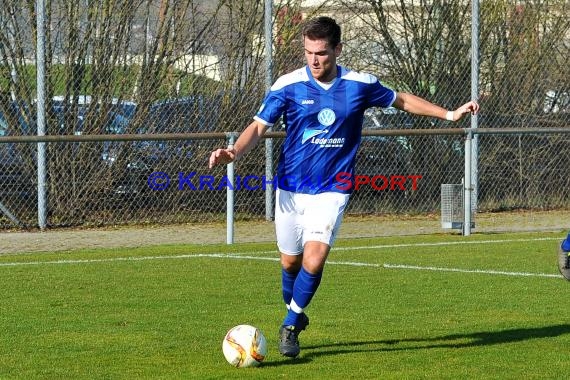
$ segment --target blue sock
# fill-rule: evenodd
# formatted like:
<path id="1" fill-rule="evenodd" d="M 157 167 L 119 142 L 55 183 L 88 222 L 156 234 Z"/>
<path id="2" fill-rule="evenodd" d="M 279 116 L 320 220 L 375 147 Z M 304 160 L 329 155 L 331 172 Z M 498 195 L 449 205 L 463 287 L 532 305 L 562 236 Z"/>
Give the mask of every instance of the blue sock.
<path id="1" fill-rule="evenodd" d="M 298 274 L 298 272 L 293 273 L 289 272 L 282 268 L 282 292 L 283 300 L 288 307 L 290 303 L 293 296 L 293 292 L 294 284 Z"/>
<path id="2" fill-rule="evenodd" d="M 566 239 L 563 241 L 561 246 L 563 251 L 568 252 L 570 252 L 570 233 L 569 233 Z"/>
<path id="3" fill-rule="evenodd" d="M 322 278 L 322 272 L 315 274 L 310 273 L 303 268 L 301 269 L 294 284 L 293 291 L 292 306 L 284 320 L 283 325 L 294 325 L 298 328 L 299 316 L 303 311 L 303 309 L 307 307 L 317 290 Z"/>

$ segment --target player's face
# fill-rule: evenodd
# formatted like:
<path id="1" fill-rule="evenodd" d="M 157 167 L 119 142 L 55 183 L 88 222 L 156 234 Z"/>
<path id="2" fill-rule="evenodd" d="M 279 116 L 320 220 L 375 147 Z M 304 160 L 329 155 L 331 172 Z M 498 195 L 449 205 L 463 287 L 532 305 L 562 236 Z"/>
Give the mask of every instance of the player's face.
<path id="1" fill-rule="evenodd" d="M 337 74 L 336 60 L 341 51 L 341 43 L 335 48 L 333 48 L 328 45 L 326 40 L 312 40 L 308 38 L 304 38 L 304 47 L 305 57 L 310 70 L 313 77 L 318 80 L 324 82 L 328 82 L 333 80 Z"/>

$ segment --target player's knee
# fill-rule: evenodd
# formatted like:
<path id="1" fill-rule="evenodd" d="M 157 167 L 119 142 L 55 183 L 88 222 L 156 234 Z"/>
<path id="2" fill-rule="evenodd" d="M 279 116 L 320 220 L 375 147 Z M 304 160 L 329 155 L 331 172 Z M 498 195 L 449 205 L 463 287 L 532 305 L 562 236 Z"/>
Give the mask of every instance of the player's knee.
<path id="1" fill-rule="evenodd" d="M 283 269 L 288 272 L 292 273 L 296 273 L 300 270 L 303 260 L 303 256 L 302 254 L 298 255 L 288 255 L 282 254 L 281 257 L 281 264 Z"/>
<path id="2" fill-rule="evenodd" d="M 308 243 L 305 247 L 302 266 L 310 273 L 315 274 L 319 273 L 323 270 L 330 248 L 328 245 L 321 243 L 312 244 Z"/>
<path id="3" fill-rule="evenodd" d="M 307 259 L 303 261 L 303 266 L 307 272 L 311 273 L 312 274 L 317 274 L 323 271 L 325 263 L 325 258 L 313 258 L 311 259 Z"/>

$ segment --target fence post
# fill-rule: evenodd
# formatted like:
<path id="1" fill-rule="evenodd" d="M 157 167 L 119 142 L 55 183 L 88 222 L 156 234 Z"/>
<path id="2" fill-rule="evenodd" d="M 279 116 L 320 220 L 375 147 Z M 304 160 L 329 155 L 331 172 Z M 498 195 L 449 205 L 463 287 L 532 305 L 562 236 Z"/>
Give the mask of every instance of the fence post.
<path id="1" fill-rule="evenodd" d="M 36 60 L 37 72 L 36 76 L 37 84 L 37 135 L 41 136 L 45 135 L 45 107 L 46 103 L 45 94 L 45 21 L 45 0 L 36 0 L 37 26 L 37 45 Z M 39 142 L 37 146 L 37 177 L 38 181 L 37 185 L 38 199 L 38 227 L 45 230 L 47 217 L 46 184 L 46 142 Z"/>
<path id="2" fill-rule="evenodd" d="M 480 28 L 479 13 L 479 4 L 480 0 L 473 0 L 472 5 L 472 17 L 471 40 L 471 100 L 478 101 L 479 87 L 479 32 Z M 478 208 L 478 191 L 479 185 L 478 176 L 479 134 L 474 134 L 472 142 L 471 182 L 472 188 L 471 201 L 469 208 L 475 212 Z M 471 115 L 471 128 L 474 129 L 478 127 L 478 115 Z"/>
<path id="3" fill-rule="evenodd" d="M 266 66 L 266 75 L 265 80 L 267 90 L 271 87 L 273 79 L 273 52 L 272 48 L 273 44 L 272 33 L 272 12 L 273 0 L 265 0 L 264 26 L 265 42 Z M 265 138 L 265 175 L 267 179 L 267 185 L 265 193 L 265 210 L 266 220 L 269 221 L 273 219 L 274 206 L 273 205 L 273 188 L 272 184 L 273 172 L 273 138 Z"/>
<path id="4" fill-rule="evenodd" d="M 469 236 L 471 233 L 471 203 L 472 185 L 471 181 L 472 145 L 472 137 L 473 135 L 471 130 L 468 130 L 466 134 L 465 141 L 465 155 L 464 162 L 465 160 L 464 185 L 464 194 L 463 211 L 464 215 L 463 228 L 463 236 Z"/>
<path id="5" fill-rule="evenodd" d="M 226 191 L 227 195 L 226 218 L 226 244 L 233 244 L 234 240 L 234 199 L 235 195 L 234 191 L 235 187 L 234 172 L 235 174 L 234 162 L 232 162 L 227 165 L 227 176 L 229 185 Z M 228 149 L 233 148 L 237 134 L 238 133 L 233 132 L 227 133 L 228 143 Z"/>

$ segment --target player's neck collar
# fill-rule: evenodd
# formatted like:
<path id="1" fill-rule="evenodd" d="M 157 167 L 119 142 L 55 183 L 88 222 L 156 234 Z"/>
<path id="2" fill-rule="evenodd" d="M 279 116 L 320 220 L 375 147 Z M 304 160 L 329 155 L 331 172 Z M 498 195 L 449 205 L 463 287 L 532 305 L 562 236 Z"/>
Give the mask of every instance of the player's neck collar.
<path id="1" fill-rule="evenodd" d="M 336 77 L 331 80 L 332 81 L 324 82 L 320 81 L 316 79 L 315 80 L 316 83 L 320 86 L 327 90 L 331 87 L 332 87 L 335 82 L 336 82 L 337 78 L 338 77 Z"/>
<path id="2" fill-rule="evenodd" d="M 336 65 L 336 69 L 337 68 L 335 77 L 330 81 L 326 82 L 320 81 L 313 77 L 310 71 L 310 69 L 307 64 L 305 68 L 306 72 L 309 77 L 313 82 L 326 90 L 330 89 L 337 81 L 340 77 L 342 68 L 338 65 Z"/>

